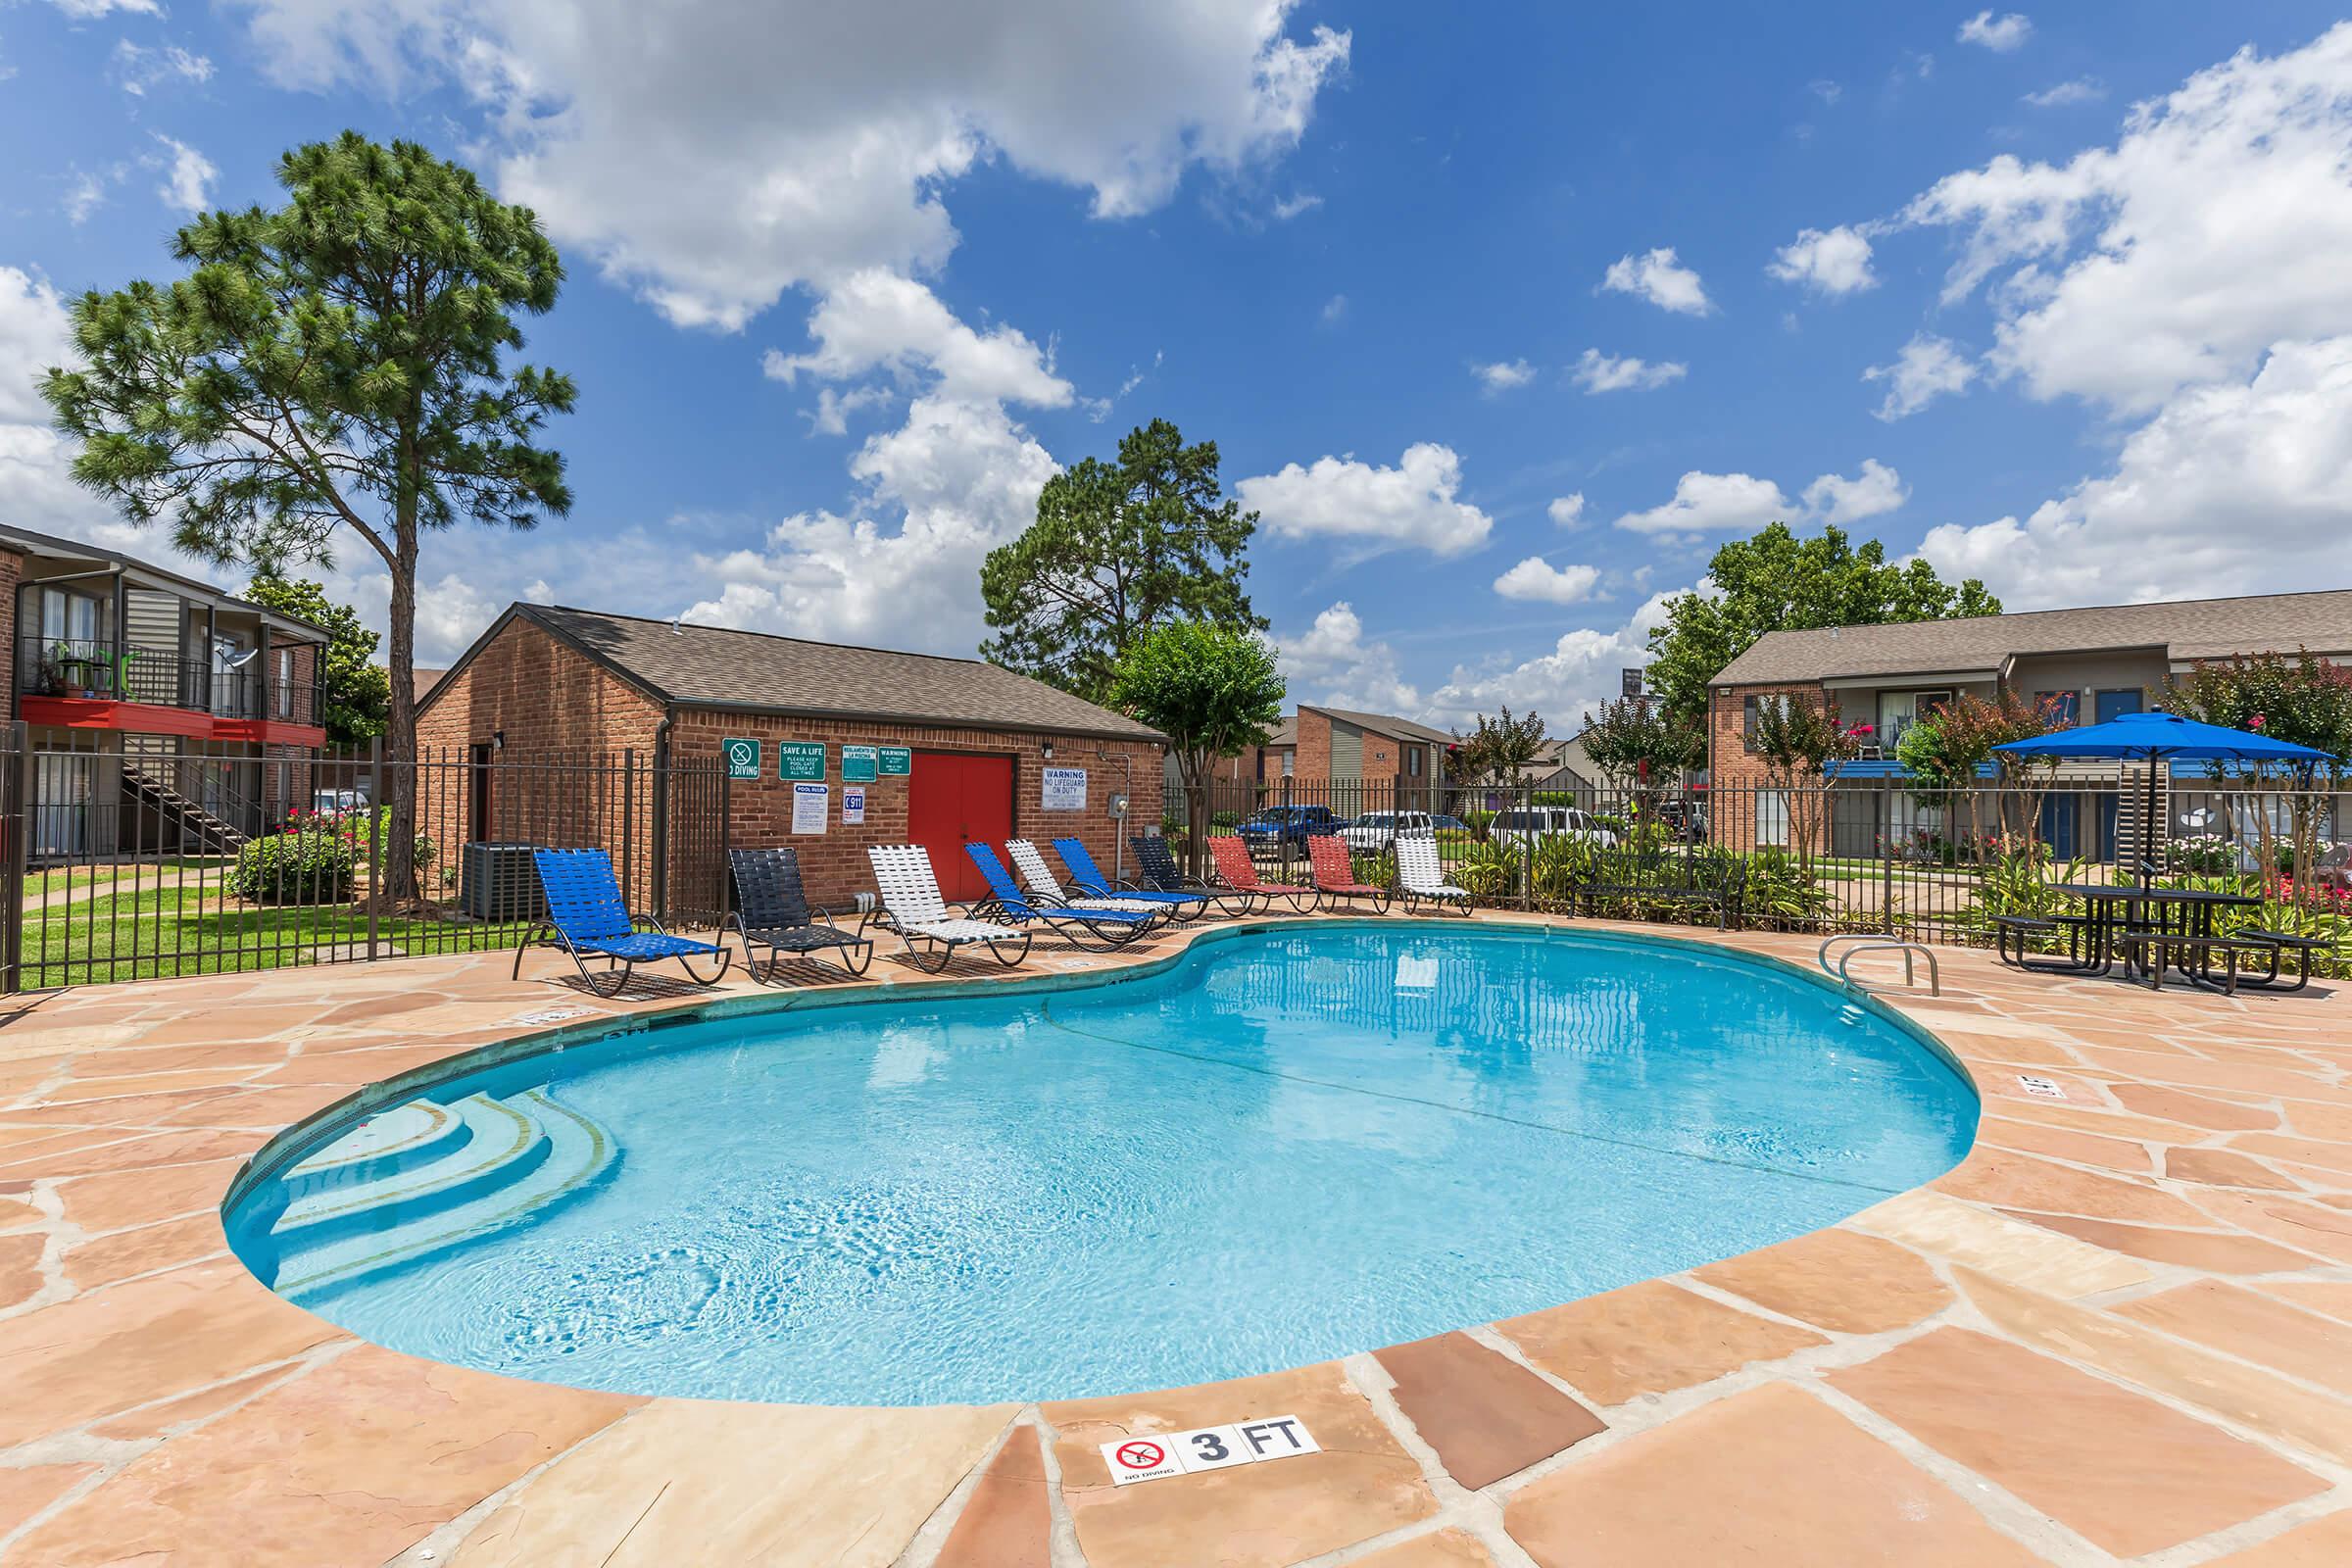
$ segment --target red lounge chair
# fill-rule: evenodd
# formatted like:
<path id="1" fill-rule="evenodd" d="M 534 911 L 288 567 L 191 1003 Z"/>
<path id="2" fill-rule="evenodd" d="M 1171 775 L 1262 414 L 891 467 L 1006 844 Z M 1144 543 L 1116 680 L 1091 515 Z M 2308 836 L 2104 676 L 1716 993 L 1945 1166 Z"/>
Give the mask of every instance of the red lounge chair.
<path id="1" fill-rule="evenodd" d="M 1272 909 L 1278 902 L 1287 902 L 1294 913 L 1312 912 L 1319 899 L 1313 887 L 1264 883 L 1258 876 L 1247 845 L 1236 835 L 1213 835 L 1205 839 L 1218 874 L 1223 882 L 1251 903 L 1250 912 Z"/>
<path id="2" fill-rule="evenodd" d="M 1332 834 L 1312 835 L 1306 840 L 1315 889 L 1325 899 L 1372 901 L 1375 913 L 1387 913 L 1392 895 L 1388 887 L 1357 881 L 1348 848 L 1343 840 Z"/>

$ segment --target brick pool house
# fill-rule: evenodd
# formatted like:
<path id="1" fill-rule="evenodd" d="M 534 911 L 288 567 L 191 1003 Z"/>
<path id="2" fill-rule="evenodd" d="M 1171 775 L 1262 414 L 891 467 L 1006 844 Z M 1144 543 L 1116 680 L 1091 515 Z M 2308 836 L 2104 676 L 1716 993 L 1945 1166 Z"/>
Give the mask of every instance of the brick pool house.
<path id="1" fill-rule="evenodd" d="M 1161 736 L 1127 717 L 986 662 L 829 643 L 577 609 L 513 603 L 422 697 L 416 721 L 420 756 L 453 759 L 468 783 L 436 818 L 453 844 L 534 836 L 496 801 L 502 761 L 520 766 L 532 758 L 628 760 L 631 766 L 711 770 L 725 766 L 731 743 L 756 742 L 756 777 L 727 778 L 723 834 L 731 847 L 795 846 L 814 900 L 840 907 L 873 887 L 866 847 L 906 841 L 925 845 L 951 901 L 978 897 L 986 890 L 960 846 L 1014 837 L 1081 837 L 1106 871 L 1127 859 L 1122 837 L 1161 821 Z M 796 784 L 825 784 L 823 831 L 794 831 Z M 846 747 L 878 765 L 873 778 L 845 778 Z M 845 821 L 849 789 L 864 791 L 863 822 Z M 1128 798 L 1124 822 L 1109 814 L 1113 795 Z"/>

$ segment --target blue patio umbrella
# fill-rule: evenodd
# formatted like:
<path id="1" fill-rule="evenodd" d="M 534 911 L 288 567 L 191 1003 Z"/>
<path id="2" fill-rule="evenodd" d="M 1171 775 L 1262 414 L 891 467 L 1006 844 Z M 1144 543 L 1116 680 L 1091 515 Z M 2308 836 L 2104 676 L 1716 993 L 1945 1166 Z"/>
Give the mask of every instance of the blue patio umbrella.
<path id="1" fill-rule="evenodd" d="M 2107 721 L 2002 744 L 1994 750 L 2016 756 L 2049 758 L 2110 758 L 2150 762 L 2146 822 L 2151 824 L 2148 847 L 2152 858 L 2157 792 L 2156 763 L 2177 759 L 2251 762 L 2319 762 L 2332 760 L 2327 752 L 2249 731 L 2205 723 L 2163 711 L 2123 714 Z M 2152 873 L 2153 864 L 2143 861 L 2142 875 Z"/>

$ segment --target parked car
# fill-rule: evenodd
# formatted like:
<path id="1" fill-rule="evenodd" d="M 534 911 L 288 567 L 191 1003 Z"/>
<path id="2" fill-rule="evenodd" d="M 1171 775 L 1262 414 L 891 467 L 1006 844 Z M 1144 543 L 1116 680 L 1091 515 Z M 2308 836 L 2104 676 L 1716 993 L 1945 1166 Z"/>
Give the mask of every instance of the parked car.
<path id="1" fill-rule="evenodd" d="M 1499 812 L 1489 828 L 1492 840 L 1531 842 L 1553 836 L 1567 836 L 1585 839 L 1603 847 L 1613 847 L 1619 842 L 1617 833 L 1599 823 L 1588 812 L 1576 808 L 1535 808 Z"/>
<path id="2" fill-rule="evenodd" d="M 317 813 L 331 814 L 365 808 L 368 804 L 366 792 L 358 789 L 316 790 L 312 809 Z"/>
<path id="3" fill-rule="evenodd" d="M 1679 842 L 1704 843 L 1709 835 L 1704 805 L 1679 800 L 1668 800 L 1658 803 L 1653 809 L 1653 814 Z"/>
<path id="4" fill-rule="evenodd" d="M 1236 832 L 1254 848 L 1269 848 L 1281 843 L 1302 846 L 1308 837 L 1337 832 L 1347 825 L 1346 820 L 1335 815 L 1328 808 L 1320 806 L 1292 806 L 1265 808 L 1239 824 Z"/>
<path id="5" fill-rule="evenodd" d="M 1431 831 L 1438 824 L 1429 812 L 1416 810 L 1369 812 L 1356 818 L 1340 830 L 1339 835 L 1352 852 L 1369 853 L 1387 850 L 1398 833 L 1421 833 Z"/>

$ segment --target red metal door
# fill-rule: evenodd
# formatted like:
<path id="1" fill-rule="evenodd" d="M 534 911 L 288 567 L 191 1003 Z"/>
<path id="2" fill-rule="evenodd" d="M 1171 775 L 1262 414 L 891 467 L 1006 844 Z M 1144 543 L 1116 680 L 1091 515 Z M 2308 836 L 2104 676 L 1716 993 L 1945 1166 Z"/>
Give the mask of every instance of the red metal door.
<path id="1" fill-rule="evenodd" d="M 1013 831 L 1013 761 L 1011 758 L 923 751 L 916 752 L 909 785 L 908 831 L 910 841 L 927 848 L 946 899 L 956 903 L 986 897 L 987 885 L 963 849 L 966 842 L 983 842 L 1000 847 Z"/>

